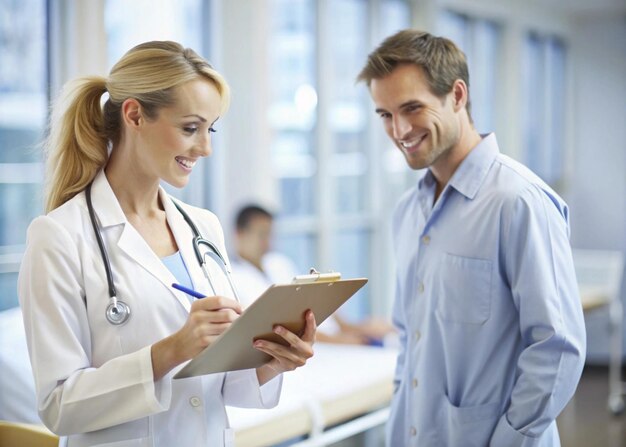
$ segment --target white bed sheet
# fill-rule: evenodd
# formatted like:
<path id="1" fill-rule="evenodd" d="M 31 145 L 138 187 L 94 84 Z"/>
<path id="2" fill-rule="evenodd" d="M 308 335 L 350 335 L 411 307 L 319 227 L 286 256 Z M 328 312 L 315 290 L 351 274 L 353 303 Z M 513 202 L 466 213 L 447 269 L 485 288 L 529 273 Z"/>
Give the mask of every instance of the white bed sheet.
<path id="1" fill-rule="evenodd" d="M 375 347 L 317 343 L 314 348 L 315 354 L 304 367 L 284 374 L 283 389 L 279 405 L 272 409 L 246 409 L 226 407 L 231 425 L 238 434 L 273 422 L 281 421 L 288 425 L 290 418 L 297 414 L 307 413 L 313 418 L 320 417 L 327 423 L 333 423 L 355 416 L 354 414 L 332 414 L 337 407 L 346 408 L 346 411 L 354 411 L 359 405 L 354 402 L 346 406 L 342 400 L 363 397 L 363 413 L 376 408 L 368 408 L 368 395 L 375 391 L 381 396 L 371 401 L 371 405 L 378 405 L 387 403 L 391 397 L 392 384 L 397 354 L 395 349 Z"/>

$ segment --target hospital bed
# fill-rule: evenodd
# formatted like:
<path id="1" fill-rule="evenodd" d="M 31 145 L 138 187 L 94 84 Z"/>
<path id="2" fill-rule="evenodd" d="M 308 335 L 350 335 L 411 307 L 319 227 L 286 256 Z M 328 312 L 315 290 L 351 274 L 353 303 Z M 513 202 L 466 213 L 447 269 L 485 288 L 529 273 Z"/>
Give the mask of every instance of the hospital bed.
<path id="1" fill-rule="evenodd" d="M 271 410 L 246 409 L 227 407 L 228 416 L 235 431 L 235 438 L 237 447 L 268 446 L 304 435 L 306 439 L 293 445 L 303 447 L 324 446 L 344 439 L 383 424 L 388 418 L 388 409 L 393 387 L 393 377 L 397 352 L 393 349 L 363 346 L 336 345 L 316 343 L 314 357 L 309 360 L 306 366 L 284 375 L 283 390 L 279 405 Z"/>
<path id="2" fill-rule="evenodd" d="M 615 416 L 624 410 L 624 394 L 626 394 L 626 382 L 622 381 L 623 333 L 623 307 L 621 297 L 621 287 L 624 264 L 624 254 L 618 251 L 574 249 L 573 254 L 574 262 L 583 309 L 587 317 L 591 317 L 595 313 L 602 309 L 608 309 L 609 365 L 609 387 L 608 408 Z"/>

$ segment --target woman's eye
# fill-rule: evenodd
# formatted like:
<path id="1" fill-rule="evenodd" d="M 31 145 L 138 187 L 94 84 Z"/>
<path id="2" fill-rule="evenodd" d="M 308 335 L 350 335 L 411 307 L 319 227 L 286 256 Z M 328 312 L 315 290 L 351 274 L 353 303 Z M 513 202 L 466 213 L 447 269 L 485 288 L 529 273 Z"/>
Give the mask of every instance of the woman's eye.
<path id="1" fill-rule="evenodd" d="M 186 133 L 191 134 L 195 133 L 198 129 L 197 127 L 183 127 L 183 131 Z"/>
<path id="2" fill-rule="evenodd" d="M 214 133 L 218 131 L 214 128 L 212 127 L 211 127 L 208 129 L 210 133 Z"/>

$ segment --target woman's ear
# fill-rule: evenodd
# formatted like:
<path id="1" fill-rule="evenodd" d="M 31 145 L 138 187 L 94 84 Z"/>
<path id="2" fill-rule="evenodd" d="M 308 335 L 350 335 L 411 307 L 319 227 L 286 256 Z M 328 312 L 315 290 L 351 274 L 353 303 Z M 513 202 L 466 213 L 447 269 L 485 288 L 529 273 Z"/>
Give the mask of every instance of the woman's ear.
<path id="1" fill-rule="evenodd" d="M 122 115 L 122 119 L 126 126 L 130 128 L 135 128 L 139 126 L 143 118 L 141 104 L 137 100 L 133 98 L 129 98 L 124 101 L 121 108 Z"/>

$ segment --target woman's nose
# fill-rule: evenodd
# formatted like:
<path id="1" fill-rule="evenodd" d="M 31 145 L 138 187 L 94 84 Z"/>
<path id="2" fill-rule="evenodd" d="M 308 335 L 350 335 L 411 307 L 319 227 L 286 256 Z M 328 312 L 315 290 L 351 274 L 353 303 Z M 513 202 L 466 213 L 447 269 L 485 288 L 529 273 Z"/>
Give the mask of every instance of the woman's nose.
<path id="1" fill-rule="evenodd" d="M 212 145 L 211 136 L 208 134 L 202 138 L 198 145 L 199 153 L 200 156 L 207 157 L 211 155 L 212 151 Z"/>

